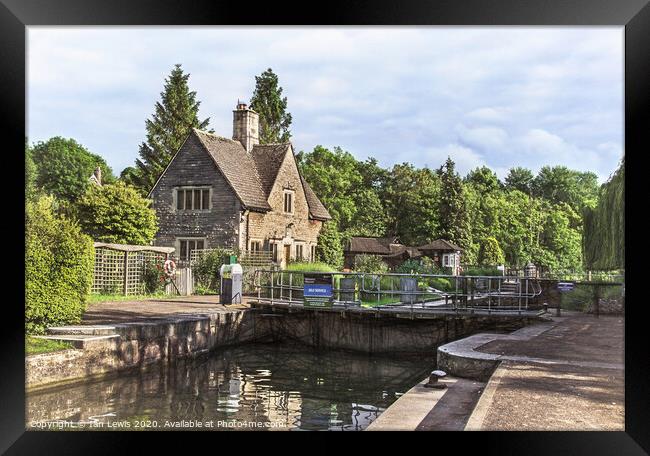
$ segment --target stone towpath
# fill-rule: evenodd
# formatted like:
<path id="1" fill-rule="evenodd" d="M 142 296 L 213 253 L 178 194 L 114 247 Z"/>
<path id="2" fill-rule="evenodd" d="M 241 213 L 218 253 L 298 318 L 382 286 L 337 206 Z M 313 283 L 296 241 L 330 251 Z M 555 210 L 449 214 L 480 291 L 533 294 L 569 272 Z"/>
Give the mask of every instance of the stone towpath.
<path id="1" fill-rule="evenodd" d="M 243 304 L 237 304 L 225 305 L 219 304 L 219 296 L 212 295 L 208 296 L 199 296 L 177 297 L 128 301 L 103 302 L 89 304 L 88 308 L 82 318 L 82 325 L 103 325 L 130 322 L 146 319 L 164 318 L 176 314 L 192 314 L 226 312 L 233 310 L 240 310 L 248 307 L 246 296 Z"/>
<path id="2" fill-rule="evenodd" d="M 508 360 L 501 363 L 492 376 L 466 426 L 466 430 L 624 430 L 624 316 L 595 316 L 575 313 L 559 319 L 557 325 L 527 341 L 495 340 L 476 349 L 481 352 L 508 356 Z"/>

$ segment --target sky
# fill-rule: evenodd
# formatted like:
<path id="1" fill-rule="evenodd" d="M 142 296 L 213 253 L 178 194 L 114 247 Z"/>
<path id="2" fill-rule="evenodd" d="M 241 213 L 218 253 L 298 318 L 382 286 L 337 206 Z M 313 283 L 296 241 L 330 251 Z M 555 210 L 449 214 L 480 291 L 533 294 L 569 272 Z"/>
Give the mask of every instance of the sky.
<path id="1" fill-rule="evenodd" d="M 405 162 L 436 169 L 451 155 L 461 175 L 478 166 L 489 166 L 502 179 L 513 166 L 525 166 L 536 172 L 544 165 L 564 165 L 577 170 L 595 172 L 603 183 L 614 170 L 623 154 L 623 27 L 468 27 L 379 27 L 27 27 L 27 135 L 30 144 L 55 136 L 72 137 L 91 151 L 104 157 L 116 175 L 136 161 L 139 145 L 145 138 L 145 120 L 151 117 L 167 76 L 177 62 L 190 74 L 189 85 L 200 101 L 200 118 L 210 117 L 210 126 L 219 136 L 232 136 L 232 112 L 238 100 L 249 102 L 257 76 L 269 67 L 277 74 L 293 118 L 291 129 L 294 150 L 311 151 L 315 146 L 340 147 L 362 160 L 374 156 L 384 168 Z"/>

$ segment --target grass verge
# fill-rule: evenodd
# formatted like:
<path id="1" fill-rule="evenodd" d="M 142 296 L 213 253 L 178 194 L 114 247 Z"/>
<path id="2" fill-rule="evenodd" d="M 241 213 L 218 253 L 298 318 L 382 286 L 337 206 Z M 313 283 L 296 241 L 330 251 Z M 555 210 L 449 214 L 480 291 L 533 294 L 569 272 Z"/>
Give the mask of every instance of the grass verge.
<path id="1" fill-rule="evenodd" d="M 63 350 L 67 349 L 74 348 L 73 345 L 67 342 L 46 339 L 42 339 L 30 336 L 26 336 L 26 355 L 30 355 L 37 354 L 46 353 Z"/>

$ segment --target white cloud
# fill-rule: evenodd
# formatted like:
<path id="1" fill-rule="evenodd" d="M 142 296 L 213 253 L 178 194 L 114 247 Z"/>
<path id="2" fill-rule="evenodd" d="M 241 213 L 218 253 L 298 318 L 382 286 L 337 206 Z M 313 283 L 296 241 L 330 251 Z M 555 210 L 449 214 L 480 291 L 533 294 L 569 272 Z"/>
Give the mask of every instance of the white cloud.
<path id="1" fill-rule="evenodd" d="M 426 151 L 425 156 L 425 162 L 432 168 L 437 168 L 443 164 L 449 156 L 455 163 L 457 172 L 462 175 L 477 167 L 487 164 L 480 155 L 471 149 L 458 144 L 450 144 L 439 148 L 432 148 Z"/>
<path id="2" fill-rule="evenodd" d="M 136 159 L 138 145 L 144 138 L 144 120 L 151 115 L 165 78 L 176 62 L 191 74 L 189 83 L 201 102 L 201 117 L 211 116 L 211 127 L 224 136 L 231 132 L 231 111 L 237 99 L 249 100 L 256 76 L 270 66 L 278 75 L 294 119 L 293 134 L 296 149 L 311 150 L 315 144 L 338 145 L 362 158 L 374 154 L 385 167 L 403 161 L 438 167 L 452 151 L 465 169 L 484 164 L 498 170 L 521 165 L 536 170 L 542 163 L 591 168 L 604 178 L 616 167 L 622 148 L 623 129 L 622 28 L 366 27 L 76 27 L 28 27 L 28 134 L 31 141 L 46 139 L 56 134 L 76 138 L 106 159 L 118 172 Z"/>

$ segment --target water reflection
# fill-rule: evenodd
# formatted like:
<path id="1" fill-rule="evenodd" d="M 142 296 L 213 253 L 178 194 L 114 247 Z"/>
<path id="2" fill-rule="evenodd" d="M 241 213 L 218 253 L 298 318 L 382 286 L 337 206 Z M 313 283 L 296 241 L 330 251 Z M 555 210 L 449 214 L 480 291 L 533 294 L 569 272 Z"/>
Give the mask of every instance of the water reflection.
<path id="1" fill-rule="evenodd" d="M 372 356 L 340 351 L 317 352 L 307 347 L 288 344 L 272 345 L 253 344 L 218 351 L 200 359 L 179 363 L 173 367 L 158 366 L 144 373 L 124 374 L 117 378 L 72 385 L 28 394 L 27 401 L 28 423 L 56 420 L 85 423 L 100 422 L 103 429 L 179 429 L 187 429 L 191 423 L 201 422 L 203 427 L 218 430 L 360 430 L 365 428 L 402 394 L 428 374 L 435 364 L 435 358 L 411 357 L 401 355 L 389 357 Z"/>

